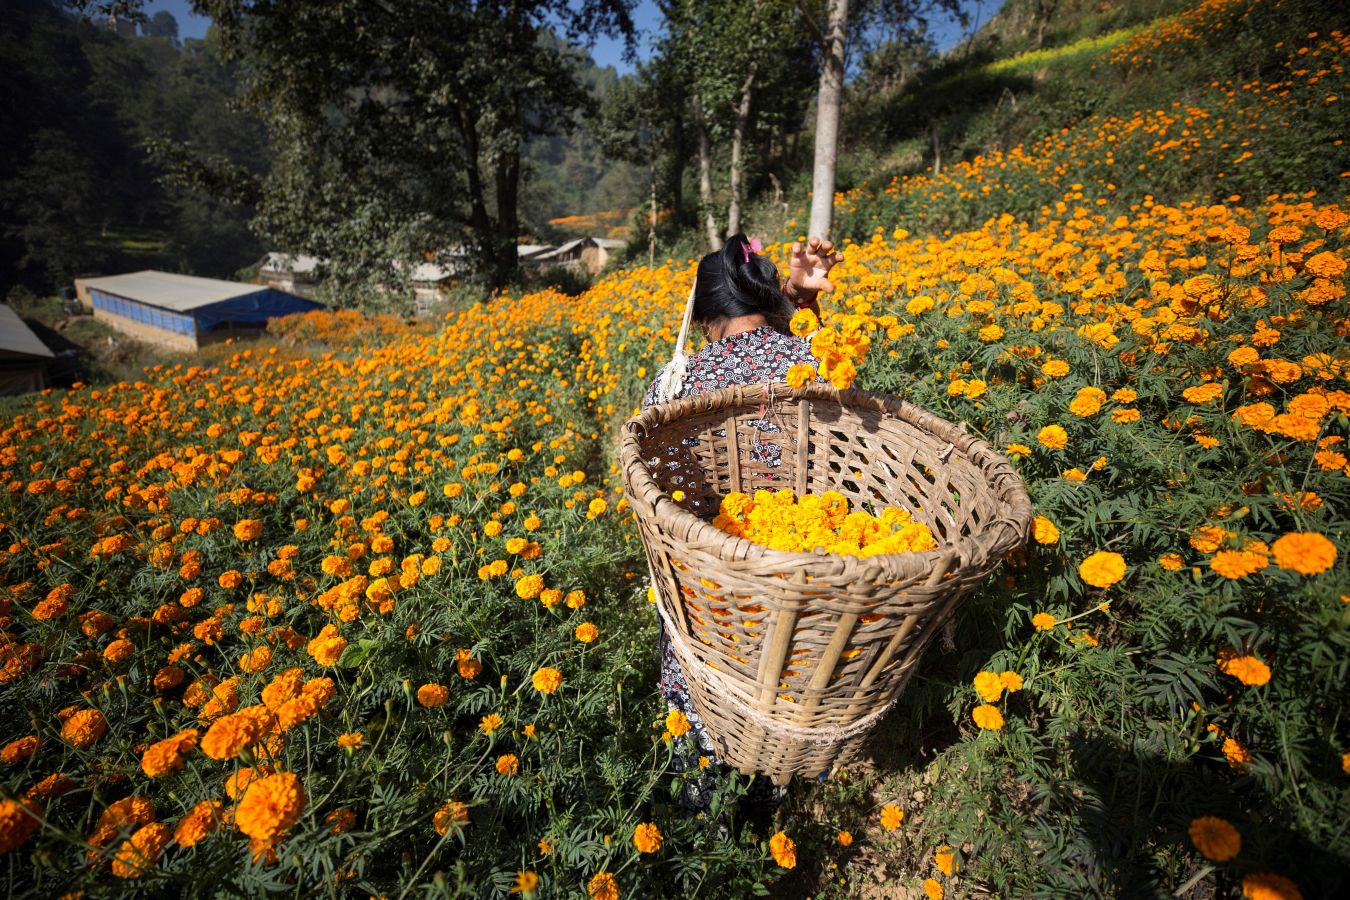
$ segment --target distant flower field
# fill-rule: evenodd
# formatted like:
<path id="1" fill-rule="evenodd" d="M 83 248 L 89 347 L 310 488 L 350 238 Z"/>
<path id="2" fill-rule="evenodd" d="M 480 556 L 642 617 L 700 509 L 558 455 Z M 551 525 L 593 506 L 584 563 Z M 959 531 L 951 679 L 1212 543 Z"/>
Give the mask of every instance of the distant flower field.
<path id="1" fill-rule="evenodd" d="M 1349 852 L 1350 744 L 1342 709 L 1350 658 L 1350 389 L 1346 298 L 1350 202 L 1284 192 L 1210 203 L 1113 200 L 1107 182 L 1059 183 L 1082 146 L 1050 144 L 976 162 L 954 175 L 841 198 L 840 212 L 864 238 L 847 243 L 814 345 L 825 378 L 900 395 L 976 431 L 1015 461 L 1036 506 L 1031 540 L 960 613 L 952 652 L 936 647 L 869 758 L 820 785 L 799 785 L 771 826 L 720 828 L 683 813 L 667 763 L 690 726 L 655 697 L 655 626 L 641 553 L 615 468 L 617 430 L 670 350 L 693 270 L 690 260 L 612 274 L 578 299 L 547 290 L 450 315 L 438 330 L 326 312 L 274 322 L 272 339 L 147 372 L 140 381 L 42 395 L 0 430 L 0 865 L 13 895 L 99 894 L 124 889 L 377 896 L 743 896 L 764 890 L 838 896 L 847 867 L 904 860 L 893 882 L 932 896 L 1107 893 L 1136 879 L 1174 891 L 1201 878 L 1215 895 L 1284 898 L 1327 894 Z M 995 215 L 973 230 L 923 236 L 895 227 L 901 202 L 950 202 L 944 191 L 1034 191 L 1008 177 L 1032 171 L 1038 216 Z M 1097 122 L 1100 153 L 1158 129 L 1149 112 L 1136 121 Z M 1343 83 L 1344 39 L 1308 44 Z M 1154 164 L 1148 152 L 1115 151 L 1132 166 Z M 730 783 L 713 816 L 745 787 Z M 887 757 L 917 759 L 877 775 Z M 787 244 L 766 248 L 785 270 Z"/>

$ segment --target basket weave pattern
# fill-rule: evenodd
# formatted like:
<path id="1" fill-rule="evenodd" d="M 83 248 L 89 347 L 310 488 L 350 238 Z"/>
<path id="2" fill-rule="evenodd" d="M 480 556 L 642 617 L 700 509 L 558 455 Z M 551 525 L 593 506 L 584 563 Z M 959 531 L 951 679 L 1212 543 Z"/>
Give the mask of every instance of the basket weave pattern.
<path id="1" fill-rule="evenodd" d="M 847 763 L 899 695 L 925 649 L 963 598 L 1026 538 L 1032 510 L 1021 481 L 1005 458 L 961 428 L 899 399 L 815 383 L 795 390 L 781 384 L 739 386 L 651 407 L 628 421 L 620 443 L 626 495 L 636 515 L 662 616 L 695 706 L 722 758 L 743 772 L 765 772 L 779 784 Z M 834 554 L 779 552 L 730 535 L 709 524 L 726 493 L 762 489 L 819 494 L 832 489 L 845 495 L 853 508 L 899 506 L 931 528 L 938 550 L 862 558 Z"/>

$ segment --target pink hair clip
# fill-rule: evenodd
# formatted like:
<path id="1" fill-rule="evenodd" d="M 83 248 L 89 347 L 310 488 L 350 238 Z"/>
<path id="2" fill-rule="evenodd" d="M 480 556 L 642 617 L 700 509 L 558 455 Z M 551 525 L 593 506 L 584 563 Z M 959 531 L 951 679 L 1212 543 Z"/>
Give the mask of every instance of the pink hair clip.
<path id="1" fill-rule="evenodd" d="M 757 238 L 748 241 L 743 250 L 743 263 L 748 262 L 752 253 L 758 253 L 762 252 L 763 248 L 762 242 Z"/>

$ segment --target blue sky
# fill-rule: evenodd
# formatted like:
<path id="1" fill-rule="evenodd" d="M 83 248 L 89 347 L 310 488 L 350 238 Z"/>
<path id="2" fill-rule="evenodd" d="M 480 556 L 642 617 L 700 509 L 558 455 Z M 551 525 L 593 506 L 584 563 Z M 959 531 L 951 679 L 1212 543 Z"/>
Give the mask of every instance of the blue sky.
<path id="1" fill-rule="evenodd" d="M 178 21 L 181 38 L 202 38 L 209 25 L 209 19 L 193 14 L 190 0 L 148 0 L 144 8 L 149 15 L 163 9 L 171 12 Z M 660 22 L 659 12 L 653 0 L 640 0 L 635 10 L 634 19 L 639 32 L 638 55 L 641 60 L 650 56 L 650 45 Z M 621 74 L 631 71 L 633 67 L 623 60 L 623 41 L 600 39 L 592 49 L 592 55 L 598 64 L 614 66 Z M 944 51 L 965 36 L 954 20 L 940 19 L 933 22 L 933 33 L 939 49 Z M 971 18 L 982 23 L 992 16 L 1002 4 L 1003 0 L 963 0 L 963 4 Z"/>

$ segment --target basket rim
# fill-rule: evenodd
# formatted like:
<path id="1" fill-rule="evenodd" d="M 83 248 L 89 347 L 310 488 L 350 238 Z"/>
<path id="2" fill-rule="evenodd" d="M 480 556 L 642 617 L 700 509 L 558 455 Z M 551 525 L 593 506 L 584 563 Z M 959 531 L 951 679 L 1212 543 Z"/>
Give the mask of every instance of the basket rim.
<path id="1" fill-rule="evenodd" d="M 782 381 L 731 386 L 703 394 L 653 405 L 629 418 L 624 424 L 620 441 L 620 463 L 630 507 L 636 495 L 651 509 L 656 525 L 681 525 L 684 531 L 721 548 L 717 555 L 725 561 L 745 561 L 758 568 L 768 563 L 789 572 L 809 564 L 817 578 L 840 574 L 900 581 L 922 577 L 941 565 L 946 572 L 970 566 L 991 568 L 1026 538 L 1032 519 L 1032 507 L 1023 482 L 1009 460 L 961 424 L 953 423 L 899 397 L 851 388 L 842 391 L 820 381 L 795 388 Z M 660 488 L 649 471 L 639 445 L 650 429 L 681 418 L 684 414 L 802 399 L 837 403 L 842 407 L 860 407 L 893 416 L 946 441 L 981 470 L 983 480 L 1005 510 L 980 532 L 980 540 L 969 534 L 960 534 L 954 542 L 929 551 L 856 557 L 818 552 L 776 550 L 727 533 L 682 507 Z"/>

